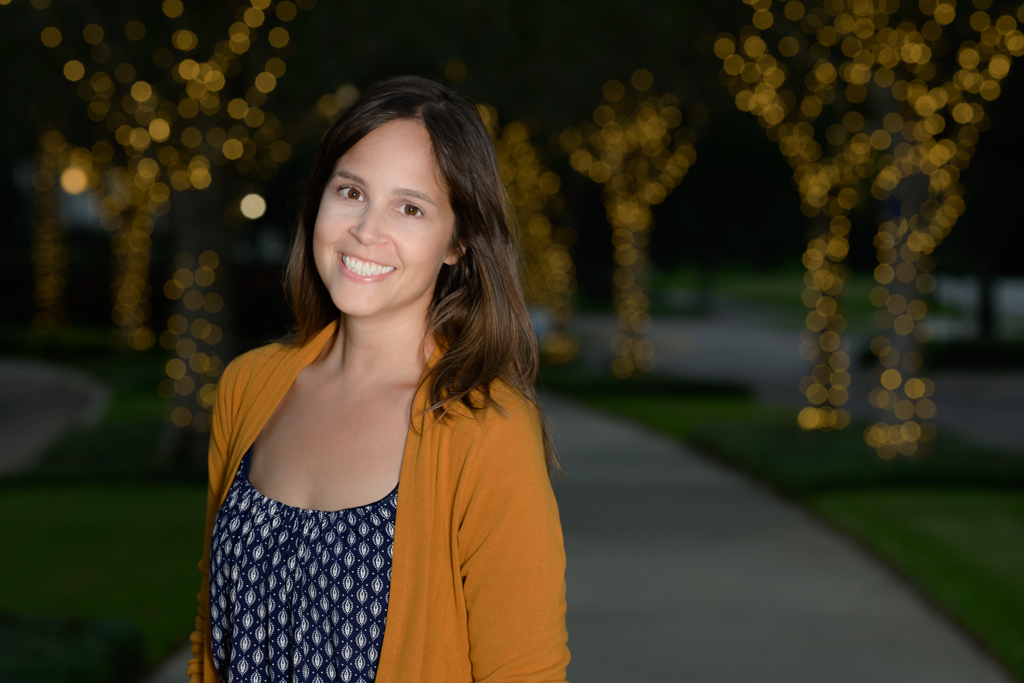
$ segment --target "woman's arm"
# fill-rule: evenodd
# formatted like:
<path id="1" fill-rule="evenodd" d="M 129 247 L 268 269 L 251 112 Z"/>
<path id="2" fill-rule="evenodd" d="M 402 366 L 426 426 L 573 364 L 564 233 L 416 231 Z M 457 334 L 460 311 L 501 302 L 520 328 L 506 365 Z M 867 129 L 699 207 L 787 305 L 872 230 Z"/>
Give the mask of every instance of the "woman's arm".
<path id="1" fill-rule="evenodd" d="M 501 402 L 504 416 L 491 408 L 478 441 L 464 468 L 456 498 L 458 541 L 467 611 L 473 678 L 477 681 L 520 683 L 565 681 L 565 672 L 569 659 L 565 621 L 565 554 L 557 506 L 545 461 L 538 415 L 532 405 L 519 397 Z"/>

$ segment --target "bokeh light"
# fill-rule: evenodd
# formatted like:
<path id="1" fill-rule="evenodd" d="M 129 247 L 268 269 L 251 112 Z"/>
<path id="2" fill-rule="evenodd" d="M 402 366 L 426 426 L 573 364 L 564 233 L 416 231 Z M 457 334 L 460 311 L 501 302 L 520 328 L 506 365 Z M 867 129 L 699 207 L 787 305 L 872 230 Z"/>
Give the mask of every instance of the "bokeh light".
<path id="1" fill-rule="evenodd" d="M 267 207 L 265 199 L 261 196 L 255 193 L 244 196 L 240 203 L 240 210 L 245 217 L 251 220 L 258 219 L 264 215 Z"/>
<path id="2" fill-rule="evenodd" d="M 843 262 L 849 249 L 850 211 L 867 200 L 883 201 L 899 192 L 902 211 L 880 222 L 875 242 L 879 263 L 871 301 L 880 308 L 874 320 L 886 333 L 871 346 L 885 369 L 870 375 L 876 386 L 869 399 L 875 408 L 891 412 L 902 423 L 871 427 L 864 437 L 884 457 L 914 454 L 933 430 L 910 419 L 928 419 L 935 411 L 927 380 L 916 376 L 922 365 L 914 345 L 931 339 L 931 327 L 923 321 L 929 308 L 923 296 L 934 289 L 932 253 L 964 210 L 959 174 L 968 165 L 979 133 L 987 124 L 983 104 L 996 98 L 1013 58 L 1024 54 L 1024 38 L 1013 16 L 1003 15 L 994 22 L 979 3 L 969 22 L 978 35 L 964 40 L 954 51 L 960 69 L 951 74 L 941 73 L 933 57 L 944 46 L 943 28 L 957 16 L 954 2 L 921 2 L 919 24 L 902 17 L 898 26 L 891 26 L 898 3 L 867 0 L 839 0 L 810 8 L 795 0 L 784 5 L 745 0 L 753 9 L 751 24 L 736 35 L 720 34 L 713 49 L 722 62 L 722 77 L 740 109 L 754 114 L 791 164 L 805 214 L 819 222 L 803 258 L 807 272 L 804 302 L 810 309 L 802 352 L 815 368 L 800 384 L 810 404 L 797 420 L 803 429 L 835 429 L 850 423 L 846 410 L 849 358 L 841 300 L 850 271 Z M 887 90 L 891 97 L 866 98 L 869 85 Z M 783 36 L 776 44 L 760 32 L 768 29 Z M 896 395 L 902 385 L 905 398 Z"/>
<path id="3" fill-rule="evenodd" d="M 88 177 L 85 171 L 80 168 L 72 166 L 65 169 L 61 174 L 60 183 L 65 192 L 72 194 L 79 194 L 86 190 L 88 186 Z"/>
<path id="4" fill-rule="evenodd" d="M 222 328 L 210 320 L 223 308 L 223 299 L 217 292 L 211 291 L 223 273 L 220 256 L 211 249 L 196 255 L 186 252 L 179 253 L 175 261 L 176 269 L 169 280 L 165 282 L 163 292 L 170 300 L 181 300 L 183 309 L 169 317 L 166 330 L 159 337 L 160 346 L 177 354 L 165 366 L 166 377 L 158 387 L 160 395 L 174 406 L 169 413 L 171 421 L 178 427 L 192 426 L 199 431 L 208 431 L 216 390 L 217 379 L 223 370 L 223 362 L 216 349 L 223 339 Z"/>
<path id="5" fill-rule="evenodd" d="M 545 361 L 551 364 L 567 363 L 575 358 L 578 352 L 578 341 L 565 329 L 572 316 L 571 297 L 576 288 L 575 270 L 569 250 L 575 238 L 574 232 L 568 227 L 556 228 L 552 222 L 561 216 L 564 204 L 561 192 L 561 178 L 541 163 L 539 150 L 532 144 L 530 127 L 523 121 L 514 121 L 500 128 L 496 108 L 478 104 L 478 111 L 493 139 L 502 177 L 508 189 L 519 232 L 521 252 L 521 271 L 524 293 L 529 304 L 540 309 L 549 317 L 551 328 L 543 331 L 540 338 L 540 351 Z"/>
<path id="6" fill-rule="evenodd" d="M 638 69 L 632 74 L 629 87 L 614 79 L 603 86 L 604 103 L 595 108 L 592 119 L 564 131 L 558 141 L 574 169 L 605 188 L 602 197 L 608 219 L 613 229 L 614 258 L 617 266 L 613 276 L 613 299 L 618 312 L 620 332 L 611 341 L 616 357 L 612 364 L 613 373 L 620 378 L 641 376 L 655 366 L 654 346 L 646 336 L 651 325 L 649 289 L 650 270 L 649 249 L 652 220 L 650 207 L 663 201 L 696 161 L 693 130 L 679 127 L 683 118 L 675 95 L 656 96 L 652 91 L 653 77 L 647 69 Z"/>
<path id="7" fill-rule="evenodd" d="M 68 80 L 78 83 L 77 93 L 86 103 L 86 115 L 111 133 L 109 139 L 98 139 L 90 151 L 70 145 L 57 130 L 43 129 L 33 182 L 40 194 L 33 227 L 36 327 L 49 329 L 63 321 L 63 291 L 66 280 L 66 252 L 61 231 L 57 229 L 55 187 L 74 194 L 90 189 L 97 194 L 102 224 L 110 231 L 115 267 L 112 289 L 112 317 L 119 344 L 132 349 L 149 349 L 156 340 L 149 323 L 152 312 L 148 281 L 151 239 L 155 219 L 167 213 L 172 191 L 200 191 L 211 187 L 218 166 L 232 164 L 241 181 L 235 184 L 236 198 L 224 213 L 228 224 L 263 215 L 267 206 L 257 186 L 276 175 L 279 165 L 291 158 L 293 142 L 302 138 L 309 123 L 296 126 L 286 141 L 286 126 L 264 107 L 266 98 L 287 71 L 284 60 L 276 55 L 250 69 L 235 69 L 229 77 L 229 61 L 247 53 L 258 26 L 274 49 L 286 47 L 291 39 L 285 27 L 271 24 L 294 20 L 298 9 L 311 9 L 315 0 L 278 3 L 273 14 L 268 0 L 253 0 L 236 21 L 225 28 L 226 40 L 216 43 L 204 59 L 198 34 L 182 27 L 171 33 L 171 44 L 178 53 L 161 46 L 152 55 L 155 66 L 169 69 L 179 89 L 162 93 L 154 84 L 138 78 L 139 69 L 124 60 L 107 70 L 104 66 L 112 53 L 100 24 L 84 25 L 81 34 L 89 55 L 62 57 L 62 72 Z M 219 292 L 191 290 L 180 292 L 181 310 L 217 314 L 225 305 Z M 176 424 L 208 425 L 208 415 L 198 406 L 170 412 Z M 334 93 L 334 114 L 351 104 L 359 92 L 349 84 Z M 62 30 L 52 26 L 43 29 L 39 37 L 45 46 L 65 49 Z M 124 25 L 124 38 L 140 42 L 148 32 L 145 23 L 135 19 Z M 181 17 L 185 11 L 181 0 L 164 0 L 160 8 L 169 19 Z M 245 98 L 221 99 L 230 77 Z M 239 124 L 225 131 L 220 114 L 222 109 Z M 221 334 L 215 325 L 203 341 L 215 344 Z M 196 280 L 201 283 L 210 277 L 203 269 Z M 49 3 L 38 1 L 33 5 L 43 10 Z"/>

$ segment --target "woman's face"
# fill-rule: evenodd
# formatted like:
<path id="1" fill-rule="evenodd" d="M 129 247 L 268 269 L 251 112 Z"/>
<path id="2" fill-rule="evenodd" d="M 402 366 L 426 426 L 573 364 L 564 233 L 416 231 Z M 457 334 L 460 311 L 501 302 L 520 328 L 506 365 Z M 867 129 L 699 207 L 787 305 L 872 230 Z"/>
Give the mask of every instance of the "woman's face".
<path id="1" fill-rule="evenodd" d="M 360 317 L 408 313 L 426 316 L 442 263 L 454 264 L 458 256 L 449 250 L 454 226 L 454 214 L 436 162 L 429 133 L 420 121 L 397 120 L 386 123 L 369 133 L 338 159 L 321 199 L 313 234 L 313 250 L 315 265 L 335 305 L 346 315 Z"/>

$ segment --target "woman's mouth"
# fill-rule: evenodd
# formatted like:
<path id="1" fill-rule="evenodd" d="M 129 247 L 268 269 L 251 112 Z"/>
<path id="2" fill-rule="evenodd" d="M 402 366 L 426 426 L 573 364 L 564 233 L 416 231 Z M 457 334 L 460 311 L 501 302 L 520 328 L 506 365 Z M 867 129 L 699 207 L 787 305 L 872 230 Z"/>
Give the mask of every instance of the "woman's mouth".
<path id="1" fill-rule="evenodd" d="M 392 266 L 388 266 L 358 259 L 346 254 L 340 254 L 341 259 L 346 270 L 361 278 L 367 278 L 375 276 L 383 276 L 396 269 Z"/>

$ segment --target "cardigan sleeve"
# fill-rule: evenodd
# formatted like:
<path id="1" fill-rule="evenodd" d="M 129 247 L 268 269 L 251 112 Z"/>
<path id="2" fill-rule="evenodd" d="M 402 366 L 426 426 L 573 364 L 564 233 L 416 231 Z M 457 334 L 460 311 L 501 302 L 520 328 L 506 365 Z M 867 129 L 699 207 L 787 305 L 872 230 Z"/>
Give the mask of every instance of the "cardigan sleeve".
<path id="1" fill-rule="evenodd" d="M 564 681 L 569 655 L 565 622 L 565 553 L 558 511 L 544 457 L 539 417 L 534 405 L 518 397 L 503 402 L 501 411 L 491 409 L 459 480 L 456 512 L 457 536 L 468 622 L 473 680 L 491 683 L 532 683 Z"/>
<path id="2" fill-rule="evenodd" d="M 238 392 L 237 387 L 242 362 L 241 357 L 226 366 L 218 385 L 212 414 L 208 460 L 208 489 L 204 543 L 204 554 L 198 566 L 202 576 L 201 588 L 197 597 L 199 605 L 194 630 L 190 637 L 193 657 L 188 663 L 187 672 L 190 683 L 202 683 L 204 678 L 205 660 L 210 654 L 209 645 L 210 641 L 209 612 L 210 595 L 209 582 L 209 560 L 212 532 L 219 506 L 224 470 L 228 461 L 231 430 Z"/>

